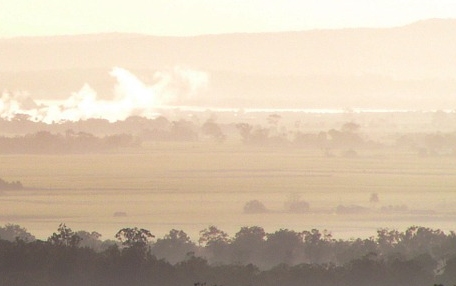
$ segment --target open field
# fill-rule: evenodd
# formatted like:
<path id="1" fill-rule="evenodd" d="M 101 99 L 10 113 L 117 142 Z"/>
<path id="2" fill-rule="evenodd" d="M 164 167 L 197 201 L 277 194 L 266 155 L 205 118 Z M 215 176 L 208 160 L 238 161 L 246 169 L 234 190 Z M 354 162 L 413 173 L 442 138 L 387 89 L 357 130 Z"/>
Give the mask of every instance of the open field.
<path id="1" fill-rule="evenodd" d="M 420 157 L 415 154 L 399 154 L 385 151 L 380 154 L 360 154 L 357 158 L 327 157 L 320 151 L 252 148 L 233 144 L 185 143 L 162 143 L 126 153 L 115 153 L 80 155 L 0 155 L 0 177 L 8 181 L 20 180 L 27 189 L 18 191 L 4 191 L 0 197 L 0 223 L 18 223 L 40 238 L 45 238 L 54 232 L 60 222 L 64 222 L 74 230 L 99 231 L 105 239 L 111 239 L 120 228 L 130 226 L 144 227 L 160 237 L 173 228 L 185 230 L 196 242 L 199 230 L 213 224 L 233 235 L 242 226 L 260 225 L 270 233 L 283 227 L 299 231 L 314 228 L 330 230 L 336 238 L 375 235 L 378 228 L 385 227 L 402 229 L 412 225 L 419 225 L 446 230 L 456 229 L 456 157 Z M 311 211 L 303 215 L 284 212 L 284 204 L 292 195 L 310 203 Z M 243 214 L 244 203 L 253 199 L 260 200 L 271 211 L 263 214 Z M 358 205 L 371 209 L 361 214 L 334 214 L 338 205 Z M 378 211 L 383 205 L 408 205 L 409 211 L 405 213 L 383 213 Z M 369 202 L 371 193 L 377 193 L 380 200 L 375 205 Z M 115 217 L 114 212 L 126 212 L 126 216 Z"/>

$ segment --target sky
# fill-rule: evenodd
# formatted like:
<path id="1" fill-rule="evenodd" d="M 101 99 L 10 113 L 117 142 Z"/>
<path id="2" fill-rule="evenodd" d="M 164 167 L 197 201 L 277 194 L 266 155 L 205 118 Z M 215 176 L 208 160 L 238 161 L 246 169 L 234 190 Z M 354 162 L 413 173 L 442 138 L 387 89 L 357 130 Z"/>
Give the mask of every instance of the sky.
<path id="1" fill-rule="evenodd" d="M 300 0 L 133 0 L 123 1 L 101 0 L 0 0 L 0 38 L 27 36 L 62 35 L 120 32 L 138 33 L 162 36 L 186 36 L 240 32 L 258 32 L 291 31 L 317 29 L 331 29 L 361 27 L 386 27 L 401 26 L 424 19 L 435 18 L 456 18 L 456 0 Z"/>

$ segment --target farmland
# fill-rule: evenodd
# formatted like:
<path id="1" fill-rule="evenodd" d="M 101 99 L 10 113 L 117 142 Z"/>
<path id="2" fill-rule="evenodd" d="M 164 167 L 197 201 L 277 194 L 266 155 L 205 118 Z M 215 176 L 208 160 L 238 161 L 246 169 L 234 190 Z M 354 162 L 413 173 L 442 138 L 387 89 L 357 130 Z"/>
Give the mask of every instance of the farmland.
<path id="1" fill-rule="evenodd" d="M 40 238 L 47 238 L 62 221 L 76 229 L 101 232 L 104 239 L 111 239 L 117 230 L 126 226 L 141 226 L 160 237 L 172 228 L 185 230 L 196 241 L 200 230 L 212 224 L 232 234 L 242 226 L 260 225 L 269 231 L 285 228 L 296 230 L 329 229 L 336 238 L 363 237 L 375 235 L 376 229 L 385 227 L 402 229 L 411 225 L 422 225 L 451 231 L 456 214 L 453 210 L 456 205 L 456 156 L 422 156 L 412 153 L 384 150 L 360 152 L 357 157 L 327 156 L 320 150 L 313 150 L 255 147 L 228 142 L 223 144 L 208 142 L 166 143 L 150 143 L 143 148 L 94 154 L 44 155 L 0 155 L 0 177 L 9 180 L 20 180 L 26 189 L 3 192 L 0 197 L 0 223 L 18 223 Z M 284 203 L 293 198 L 309 202 L 310 210 L 304 213 L 289 213 L 284 208 Z M 242 212 L 245 203 L 255 199 L 263 203 L 269 211 L 262 213 L 246 214 Z M 337 206 L 356 206 L 362 209 L 345 213 L 337 212 Z M 405 206 L 407 211 L 388 211 L 388 207 Z M 370 202 L 369 197 L 378 193 L 379 202 Z"/>

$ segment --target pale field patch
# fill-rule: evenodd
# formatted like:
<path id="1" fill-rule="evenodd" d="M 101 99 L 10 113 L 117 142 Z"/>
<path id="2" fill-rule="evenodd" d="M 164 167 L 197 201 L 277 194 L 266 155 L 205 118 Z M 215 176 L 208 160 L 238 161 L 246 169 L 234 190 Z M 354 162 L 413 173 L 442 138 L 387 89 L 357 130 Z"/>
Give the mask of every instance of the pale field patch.
<path id="1" fill-rule="evenodd" d="M 147 228 L 159 238 L 173 228 L 185 230 L 196 242 L 199 230 L 213 224 L 233 235 L 243 226 L 262 225 L 269 233 L 284 227 L 300 231 L 314 228 L 331 230 L 336 238 L 367 237 L 376 234 L 376 229 L 383 227 L 403 229 L 412 225 L 420 225 L 447 230 L 454 229 L 456 198 L 456 157 L 420 157 L 414 154 L 387 152 L 380 154 L 363 153 L 355 158 L 327 157 L 320 151 L 255 148 L 232 144 L 186 143 L 157 143 L 140 150 L 132 150 L 127 153 L 88 154 L 76 155 L 0 155 L 0 177 L 8 181 L 19 180 L 25 185 L 25 190 L 3 192 L 0 198 L 0 223 L 18 223 L 40 238 L 46 238 L 56 230 L 59 223 L 64 222 L 74 230 L 99 231 L 105 239 L 112 239 L 119 228 L 135 226 Z M 311 212 L 303 214 L 292 214 L 284 212 L 284 203 L 292 196 L 297 196 L 310 203 Z M 260 200 L 271 212 L 263 214 L 243 214 L 243 205 L 253 199 Z M 358 205 L 371 209 L 368 213 L 344 215 L 334 213 L 338 205 Z M 387 214 L 378 212 L 381 206 L 406 204 L 412 212 L 401 214 Z M 380 199 L 378 204 L 369 203 L 371 193 L 377 193 Z M 126 217 L 114 217 L 114 212 L 126 212 Z"/>

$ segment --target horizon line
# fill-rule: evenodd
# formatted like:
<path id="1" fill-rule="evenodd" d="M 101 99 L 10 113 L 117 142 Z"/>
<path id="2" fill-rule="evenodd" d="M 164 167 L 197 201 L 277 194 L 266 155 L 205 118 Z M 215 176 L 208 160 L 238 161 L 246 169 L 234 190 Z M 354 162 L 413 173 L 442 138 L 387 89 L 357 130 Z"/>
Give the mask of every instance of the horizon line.
<path id="1" fill-rule="evenodd" d="M 254 35 L 269 34 L 292 33 L 299 33 L 321 31 L 333 31 L 356 30 L 386 30 L 390 29 L 403 28 L 426 22 L 431 22 L 456 21 L 456 18 L 437 18 L 427 18 L 413 21 L 405 24 L 399 25 L 369 26 L 360 26 L 356 27 L 352 26 L 333 28 L 328 27 L 303 29 L 301 30 L 252 31 L 238 31 L 214 33 L 198 33 L 186 35 L 164 35 L 148 33 L 123 31 L 111 31 L 89 32 L 61 34 L 50 34 L 28 35 L 4 36 L 0 36 L 0 40 L 15 40 L 29 38 L 61 38 L 70 37 L 93 36 L 108 36 L 112 35 L 137 36 L 142 36 L 162 38 L 192 38 L 212 36 L 241 35 Z"/>

